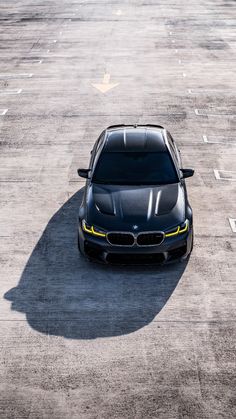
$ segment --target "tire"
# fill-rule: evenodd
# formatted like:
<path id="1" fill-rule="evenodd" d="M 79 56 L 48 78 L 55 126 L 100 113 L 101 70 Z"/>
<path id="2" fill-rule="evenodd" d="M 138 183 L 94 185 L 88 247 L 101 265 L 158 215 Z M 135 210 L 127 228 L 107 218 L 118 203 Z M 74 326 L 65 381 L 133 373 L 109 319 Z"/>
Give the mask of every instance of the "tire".
<path id="1" fill-rule="evenodd" d="M 187 256 L 188 257 L 182 258 L 179 260 L 180 263 L 188 261 L 192 252 L 193 248 L 194 240 L 194 233 L 192 230 L 192 240 L 190 250 Z"/>
<path id="2" fill-rule="evenodd" d="M 194 231 L 192 231 L 192 240 L 190 252 L 191 253 L 193 249 L 194 239 Z"/>
<path id="3" fill-rule="evenodd" d="M 79 253 L 81 253 L 81 250 L 79 238 L 79 234 L 78 233 L 77 241 L 78 249 Z"/>

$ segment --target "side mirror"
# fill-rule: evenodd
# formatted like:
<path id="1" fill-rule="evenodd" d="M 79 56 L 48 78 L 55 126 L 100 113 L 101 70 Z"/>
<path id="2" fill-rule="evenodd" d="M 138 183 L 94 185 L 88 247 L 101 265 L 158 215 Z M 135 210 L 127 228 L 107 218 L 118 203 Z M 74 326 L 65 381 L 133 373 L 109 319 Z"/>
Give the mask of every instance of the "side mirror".
<path id="1" fill-rule="evenodd" d="M 193 176 L 194 174 L 194 170 L 192 169 L 180 169 L 181 173 L 182 171 L 182 176 L 183 178 L 187 178 Z"/>
<path id="2" fill-rule="evenodd" d="M 78 169 L 77 172 L 80 177 L 84 178 L 88 178 L 89 176 L 90 169 Z"/>

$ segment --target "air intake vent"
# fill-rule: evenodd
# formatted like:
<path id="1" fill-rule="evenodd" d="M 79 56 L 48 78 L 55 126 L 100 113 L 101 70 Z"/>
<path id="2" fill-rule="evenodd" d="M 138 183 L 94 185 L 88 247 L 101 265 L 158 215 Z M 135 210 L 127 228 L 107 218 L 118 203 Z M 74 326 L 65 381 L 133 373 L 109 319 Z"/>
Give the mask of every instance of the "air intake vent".
<path id="1" fill-rule="evenodd" d="M 113 264 L 125 264 L 130 265 L 134 264 L 135 265 L 156 264 L 160 264 L 164 262 L 165 260 L 163 253 L 151 254 L 138 254 L 140 253 L 133 254 L 127 253 L 129 254 L 119 254 L 109 253 L 107 256 L 107 262 Z"/>

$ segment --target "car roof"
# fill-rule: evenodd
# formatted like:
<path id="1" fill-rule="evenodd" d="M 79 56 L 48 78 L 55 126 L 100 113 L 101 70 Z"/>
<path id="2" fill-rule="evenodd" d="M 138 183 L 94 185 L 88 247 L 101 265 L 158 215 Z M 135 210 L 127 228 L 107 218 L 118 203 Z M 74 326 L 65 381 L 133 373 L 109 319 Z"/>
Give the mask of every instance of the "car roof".
<path id="1" fill-rule="evenodd" d="M 148 125 L 134 125 L 136 126 L 128 125 L 120 125 L 116 126 L 107 127 L 107 131 L 103 151 L 108 152 L 120 152 L 125 151 L 136 152 L 147 152 L 145 151 L 159 152 L 166 151 L 166 146 L 164 137 L 163 132 L 164 128 L 160 126 Z"/>

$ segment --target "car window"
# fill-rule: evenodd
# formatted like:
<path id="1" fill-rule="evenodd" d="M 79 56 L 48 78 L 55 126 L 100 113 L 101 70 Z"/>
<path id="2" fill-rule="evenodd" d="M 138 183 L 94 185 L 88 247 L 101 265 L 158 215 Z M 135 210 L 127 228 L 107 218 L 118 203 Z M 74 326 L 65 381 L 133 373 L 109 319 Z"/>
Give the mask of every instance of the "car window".
<path id="1" fill-rule="evenodd" d="M 179 181 L 174 164 L 169 153 L 167 152 L 129 152 L 103 152 L 100 156 L 96 165 L 92 180 L 92 182 L 99 183 L 130 185 L 154 185 L 176 183 Z"/>

